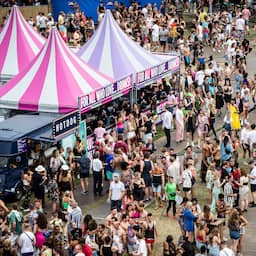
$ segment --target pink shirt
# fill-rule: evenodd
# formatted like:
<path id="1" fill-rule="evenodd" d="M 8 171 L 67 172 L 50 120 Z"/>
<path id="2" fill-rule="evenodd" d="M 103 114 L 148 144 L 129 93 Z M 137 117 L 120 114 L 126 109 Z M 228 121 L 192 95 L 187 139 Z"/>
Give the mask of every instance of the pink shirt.
<path id="1" fill-rule="evenodd" d="M 243 19 L 248 21 L 251 14 L 249 10 L 250 9 L 245 9 L 242 11 Z"/>
<path id="2" fill-rule="evenodd" d="M 96 129 L 95 127 L 94 133 L 96 137 L 96 139 L 102 139 L 103 137 L 103 136 L 106 132 L 105 128 L 101 127 L 97 127 Z"/>

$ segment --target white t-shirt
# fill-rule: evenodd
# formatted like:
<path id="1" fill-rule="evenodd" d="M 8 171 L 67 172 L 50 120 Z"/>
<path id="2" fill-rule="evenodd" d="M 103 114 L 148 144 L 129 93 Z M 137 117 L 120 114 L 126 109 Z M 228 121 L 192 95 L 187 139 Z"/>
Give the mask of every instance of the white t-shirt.
<path id="1" fill-rule="evenodd" d="M 147 248 L 146 243 L 144 239 L 140 239 L 139 241 L 138 254 L 138 255 L 143 256 L 147 256 Z"/>
<path id="2" fill-rule="evenodd" d="M 225 248 L 221 250 L 219 254 L 219 256 L 235 256 L 234 252 L 230 249 L 229 248 Z"/>
<path id="3" fill-rule="evenodd" d="M 154 24 L 152 28 L 152 36 L 159 37 L 159 26 L 156 24 Z"/>
<path id="4" fill-rule="evenodd" d="M 236 43 L 237 42 L 233 39 L 229 39 L 226 41 L 227 49 L 232 48 L 230 47 L 234 44 L 232 43 Z"/>
<path id="5" fill-rule="evenodd" d="M 247 144 L 249 144 L 248 140 L 249 140 L 250 129 L 249 131 L 247 128 L 243 128 L 241 132 L 241 142 Z"/>
<path id="6" fill-rule="evenodd" d="M 251 146 L 253 143 L 256 143 L 256 130 L 251 130 L 248 135 L 249 141 Z"/>
<path id="7" fill-rule="evenodd" d="M 251 176 L 256 177 L 256 167 L 255 167 L 251 170 L 250 175 Z M 256 184 L 256 179 L 250 179 L 250 184 Z"/>
<path id="8" fill-rule="evenodd" d="M 103 167 L 102 162 L 100 159 L 93 159 L 92 162 L 92 170 L 96 172 L 100 172 L 101 171 Z"/>
<path id="9" fill-rule="evenodd" d="M 185 169 L 183 172 L 182 179 L 183 177 L 183 189 L 184 187 L 187 188 L 191 188 L 192 186 L 191 177 L 192 179 L 192 171 L 191 173 L 190 169 Z"/>
<path id="10" fill-rule="evenodd" d="M 214 69 L 212 68 L 209 68 L 205 69 L 205 74 L 209 76 L 213 73 L 214 73 Z"/>
<path id="11" fill-rule="evenodd" d="M 47 19 L 48 18 L 44 16 L 40 16 L 39 21 L 39 27 L 42 28 L 46 28 Z"/>
<path id="12" fill-rule="evenodd" d="M 171 129 L 172 128 L 172 124 L 173 118 L 172 113 L 168 111 L 166 111 L 163 116 L 163 120 L 162 127 L 167 129 Z"/>
<path id="13" fill-rule="evenodd" d="M 144 7 L 142 10 L 142 12 L 144 16 L 145 17 L 146 17 L 148 12 L 147 10 L 148 9 Z"/>
<path id="14" fill-rule="evenodd" d="M 201 71 L 196 72 L 195 79 L 197 82 L 200 87 L 202 84 L 203 84 L 205 75 L 204 71 L 200 70 Z"/>
<path id="15" fill-rule="evenodd" d="M 242 30 L 243 31 L 245 27 L 245 20 L 242 18 L 240 18 L 236 20 L 236 25 L 238 30 Z"/>
<path id="16" fill-rule="evenodd" d="M 125 190 L 125 188 L 123 182 L 120 181 L 116 183 L 117 182 L 112 181 L 110 185 L 111 195 L 111 200 L 120 200 L 121 198 L 122 192 L 126 191 Z"/>
<path id="17" fill-rule="evenodd" d="M 27 253 L 34 252 L 34 246 L 33 246 L 36 240 L 34 235 L 33 233 L 29 231 L 26 231 L 22 233 L 19 238 L 19 244 L 21 248 L 21 253 L 24 254 L 22 253 Z"/>

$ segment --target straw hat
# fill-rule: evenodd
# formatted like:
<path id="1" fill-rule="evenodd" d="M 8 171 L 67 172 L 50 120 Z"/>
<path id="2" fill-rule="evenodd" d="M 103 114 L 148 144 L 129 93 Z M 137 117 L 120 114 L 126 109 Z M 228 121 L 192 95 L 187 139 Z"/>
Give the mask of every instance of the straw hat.
<path id="1" fill-rule="evenodd" d="M 38 165 L 35 169 L 36 172 L 42 172 L 46 170 L 42 165 Z"/>

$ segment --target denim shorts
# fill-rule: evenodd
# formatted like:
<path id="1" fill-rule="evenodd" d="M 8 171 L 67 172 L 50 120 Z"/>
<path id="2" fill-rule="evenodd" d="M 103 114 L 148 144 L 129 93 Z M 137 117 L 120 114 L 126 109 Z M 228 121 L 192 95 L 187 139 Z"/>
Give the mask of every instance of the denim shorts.
<path id="1" fill-rule="evenodd" d="M 153 182 L 152 187 L 152 189 L 154 193 L 161 193 L 161 186 L 162 188 L 161 184 L 154 184 Z"/>

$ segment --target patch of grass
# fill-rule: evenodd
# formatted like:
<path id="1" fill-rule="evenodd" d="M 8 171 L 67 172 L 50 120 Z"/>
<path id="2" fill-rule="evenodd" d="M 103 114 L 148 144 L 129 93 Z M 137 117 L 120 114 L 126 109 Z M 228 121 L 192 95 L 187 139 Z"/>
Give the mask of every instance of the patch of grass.
<path id="1" fill-rule="evenodd" d="M 154 142 L 155 141 L 165 136 L 164 132 L 161 125 L 158 125 L 156 128 L 157 133 L 156 134 L 154 138 Z"/>
<path id="2" fill-rule="evenodd" d="M 108 195 L 105 195 L 103 196 L 91 203 L 82 207 L 82 211 L 84 215 L 90 210 L 90 211 L 96 208 L 102 204 L 102 203 L 106 202 L 107 198 Z"/>

